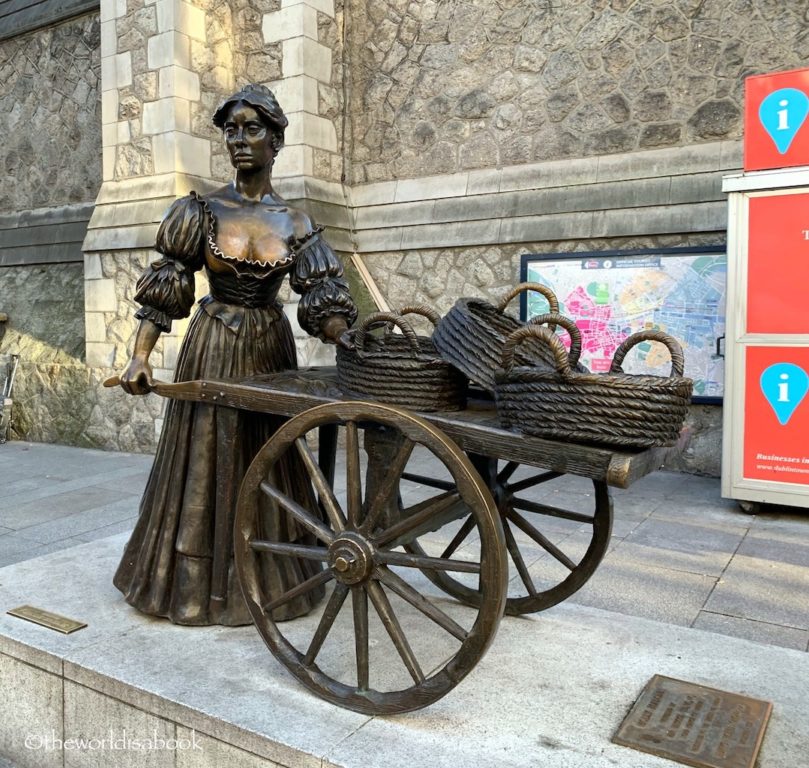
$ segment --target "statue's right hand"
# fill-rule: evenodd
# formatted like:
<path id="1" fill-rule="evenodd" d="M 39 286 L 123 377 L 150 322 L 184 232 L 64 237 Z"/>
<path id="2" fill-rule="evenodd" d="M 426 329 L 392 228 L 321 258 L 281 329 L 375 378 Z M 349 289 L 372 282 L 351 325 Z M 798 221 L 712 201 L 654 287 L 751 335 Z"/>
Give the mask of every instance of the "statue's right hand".
<path id="1" fill-rule="evenodd" d="M 144 395 L 150 392 L 154 386 L 154 382 L 151 367 L 147 360 L 136 357 L 132 357 L 124 370 L 120 375 L 120 386 L 128 393 L 134 395 Z"/>

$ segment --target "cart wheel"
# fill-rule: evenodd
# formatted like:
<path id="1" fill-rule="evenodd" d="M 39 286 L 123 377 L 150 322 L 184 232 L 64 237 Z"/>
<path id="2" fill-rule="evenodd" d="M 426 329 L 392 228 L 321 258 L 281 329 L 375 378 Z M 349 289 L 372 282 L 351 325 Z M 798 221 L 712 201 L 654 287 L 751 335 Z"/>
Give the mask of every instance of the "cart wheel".
<path id="1" fill-rule="evenodd" d="M 596 570 L 609 545 L 612 523 L 612 503 L 606 483 L 594 480 L 594 494 L 566 494 L 561 486 L 542 494 L 535 493 L 536 487 L 563 476 L 556 472 L 539 472 L 527 466 L 524 475 L 514 479 L 521 466 L 515 462 L 499 462 L 489 457 L 469 455 L 494 497 L 503 527 L 510 562 L 506 615 L 519 615 L 545 610 L 568 598 L 583 586 Z M 438 550 L 441 557 L 474 557 L 478 545 L 468 516 L 451 540 L 439 542 L 424 536 L 406 546 L 408 551 L 423 556 Z M 481 599 L 476 585 L 462 576 L 436 571 L 427 576 L 440 588 L 468 605 L 477 605 Z M 449 491 L 455 486 L 445 479 L 405 473 L 404 480 Z"/>
<path id="2" fill-rule="evenodd" d="M 491 495 L 467 457 L 438 429 L 401 409 L 377 404 L 346 402 L 318 406 L 286 422 L 261 449 L 246 474 L 240 490 L 235 523 L 235 554 L 239 580 L 252 617 L 270 651 L 296 678 L 322 698 L 340 706 L 367 714 L 398 713 L 425 707 L 445 695 L 476 665 L 492 640 L 504 611 L 507 573 L 503 532 Z M 397 522 L 389 519 L 390 508 L 398 508 L 399 479 L 416 447 L 420 456 L 427 451 L 450 473 L 455 491 L 438 493 L 408 508 Z M 463 512 L 480 542 L 477 559 L 432 558 L 404 553 L 401 545 L 424 531 L 451 524 Z M 288 451 L 300 455 L 317 495 L 322 515 L 313 514 L 281 491 L 274 482 L 274 467 Z M 286 558 L 304 558 L 324 564 L 322 570 L 283 594 L 268 594 L 262 581 L 262 558 L 273 558 L 278 568 Z M 459 571 L 473 577 L 479 589 L 475 611 L 436 595 L 424 574 Z M 317 460 L 306 436 L 338 428 L 345 433 L 345 481 L 339 475 L 333 484 L 327 479 L 329 458 Z M 284 514 L 316 537 L 315 544 L 287 543 L 263 540 L 260 535 L 263 514 Z M 304 618 L 284 623 L 273 617 L 277 608 L 331 582 L 334 586 L 326 603 Z M 383 466 L 371 456 L 370 467 L 380 470 L 363 497 L 361 441 L 369 448 L 369 435 L 383 433 L 394 447 L 392 459 Z"/>

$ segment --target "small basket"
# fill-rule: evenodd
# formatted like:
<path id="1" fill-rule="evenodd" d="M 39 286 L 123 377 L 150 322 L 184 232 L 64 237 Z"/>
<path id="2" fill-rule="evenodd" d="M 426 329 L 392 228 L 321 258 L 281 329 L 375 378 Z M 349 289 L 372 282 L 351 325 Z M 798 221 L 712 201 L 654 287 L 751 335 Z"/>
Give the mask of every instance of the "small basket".
<path id="1" fill-rule="evenodd" d="M 536 283 L 522 283 L 508 292 L 496 306 L 480 298 L 460 298 L 437 326 L 433 336 L 433 341 L 440 355 L 487 391 L 492 392 L 495 386 L 495 371 L 500 367 L 504 344 L 510 333 L 526 325 L 504 312 L 510 301 L 524 291 L 533 290 L 547 297 L 551 313 L 557 313 L 559 306 L 555 294 L 546 286 Z M 555 366 L 553 355 L 546 345 L 530 339 L 517 354 L 518 364 L 543 366 L 551 370 Z"/>
<path id="2" fill-rule="evenodd" d="M 467 383 L 466 378 L 438 355 L 429 338 L 417 336 L 409 323 L 400 315 L 389 312 L 378 312 L 367 316 L 354 333 L 355 350 L 337 349 L 338 386 L 347 394 L 407 407 L 417 411 L 425 412 L 461 410 L 465 406 Z M 382 337 L 371 336 L 368 332 L 374 328 L 396 326 L 403 332 L 401 336 L 388 332 Z M 427 307 L 406 307 L 402 312 L 423 314 L 435 322 L 439 316 Z"/>
<path id="3" fill-rule="evenodd" d="M 682 376 L 684 365 L 682 349 L 674 338 L 660 331 L 641 331 L 627 338 L 616 350 L 609 374 L 580 374 L 572 370 L 566 350 L 560 340 L 549 329 L 531 325 L 516 331 L 509 336 L 503 351 L 502 367 L 496 374 L 497 383 L 495 392 L 498 412 L 504 425 L 536 436 L 576 442 L 609 444 L 629 448 L 644 448 L 674 444 L 677 440 L 688 410 L 693 386 L 692 380 Z M 642 340 L 662 342 L 670 350 L 672 369 L 670 377 L 625 374 L 621 367 L 627 352 Z M 515 365 L 515 348 L 527 338 L 546 345 L 552 350 L 555 360 L 555 371 Z"/>

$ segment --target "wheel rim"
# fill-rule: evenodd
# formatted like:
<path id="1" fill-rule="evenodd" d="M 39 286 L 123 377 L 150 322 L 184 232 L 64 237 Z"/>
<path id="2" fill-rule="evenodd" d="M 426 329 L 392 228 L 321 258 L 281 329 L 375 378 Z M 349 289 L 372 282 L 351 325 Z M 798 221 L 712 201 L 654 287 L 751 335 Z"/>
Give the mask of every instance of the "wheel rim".
<path id="1" fill-rule="evenodd" d="M 609 546 L 612 523 L 612 504 L 607 485 L 602 481 L 593 481 L 593 493 L 572 495 L 563 502 L 556 501 L 551 494 L 537 497 L 533 490 L 562 476 L 558 473 L 533 471 L 529 476 L 513 479 L 520 466 L 515 462 L 499 462 L 486 457 L 472 456 L 474 463 L 493 495 L 504 530 L 509 569 L 508 595 L 505 614 L 518 615 L 545 610 L 568 598 L 582 587 L 595 572 Z M 446 573 L 437 573 L 429 576 L 438 587 L 468 605 L 477 605 L 481 596 L 475 587 Z M 461 527 L 457 536 L 441 553 L 451 558 L 464 550 L 470 557 L 475 548 L 470 531 Z M 407 475 L 404 479 L 449 491 L 452 487 L 445 482 L 418 475 Z M 428 550 L 415 540 L 406 548 L 415 554 L 428 554 Z"/>
<path id="2" fill-rule="evenodd" d="M 502 527 L 490 493 L 464 454 L 434 426 L 395 407 L 363 403 L 336 403 L 317 407 L 288 421 L 260 451 L 245 475 L 238 500 L 235 533 L 236 566 L 247 604 L 259 632 L 273 654 L 294 676 L 321 697 L 346 708 L 370 714 L 402 712 L 424 707 L 446 694 L 471 670 L 489 646 L 505 607 L 506 563 Z M 476 562 L 409 555 L 401 549 L 408 537 L 450 514 L 455 501 L 469 508 L 481 546 Z M 428 451 L 447 468 L 456 490 L 451 494 L 439 493 L 411 506 L 405 519 L 385 520 L 385 512 L 398 497 L 398 478 L 416 447 Z M 288 451 L 298 451 L 320 500 L 322 519 L 296 504 L 273 485 L 273 468 Z M 335 491 L 304 438 L 312 430 L 336 426 L 345 431 L 345 494 Z M 261 558 L 301 557 L 321 561 L 324 569 L 281 595 L 267 595 L 260 576 Z M 437 569 L 461 570 L 478 579 L 481 587 L 475 613 L 444 601 L 430 592 L 430 582 L 420 574 L 434 574 Z M 262 495 L 318 538 L 312 545 L 266 541 L 258 538 Z M 395 437 L 394 455 L 376 486 L 363 492 L 360 441 L 380 432 Z M 289 623 L 276 622 L 272 612 L 303 593 L 334 584 L 320 615 Z M 346 663 L 348 646 L 355 656 L 353 666 Z M 424 625 L 431 643 L 425 655 Z M 440 650 L 432 646 L 440 639 L 443 644 Z"/>

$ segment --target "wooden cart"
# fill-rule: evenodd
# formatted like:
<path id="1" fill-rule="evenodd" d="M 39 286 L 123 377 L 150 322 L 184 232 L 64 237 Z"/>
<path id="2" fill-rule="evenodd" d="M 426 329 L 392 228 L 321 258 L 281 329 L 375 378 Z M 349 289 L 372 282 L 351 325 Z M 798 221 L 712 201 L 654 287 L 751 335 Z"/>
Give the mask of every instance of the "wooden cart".
<path id="1" fill-rule="evenodd" d="M 242 481 L 234 528 L 235 566 L 256 627 L 275 657 L 297 678 L 320 697 L 345 708 L 370 714 L 403 712 L 423 707 L 442 697 L 473 669 L 491 643 L 503 613 L 515 615 L 544 610 L 573 594 L 591 577 L 608 547 L 613 517 L 609 486 L 623 488 L 661 465 L 669 449 L 624 452 L 533 438 L 501 429 L 492 401 L 472 401 L 462 412 L 417 414 L 390 405 L 346 400 L 338 389 L 335 369 L 322 368 L 257 377 L 237 382 L 198 381 L 155 386 L 165 396 L 290 417 L 256 456 Z M 268 596 L 261 583 L 259 561 L 266 557 L 320 560 L 324 568 L 283 595 Z M 315 515 L 279 490 L 273 483 L 273 468 L 289 450 L 297 452 L 309 472 L 322 514 Z M 271 542 L 261 537 L 261 517 L 270 508 L 284 511 L 312 535 L 313 544 Z M 286 622 L 273 620 L 278 607 L 324 585 L 334 586 L 327 600 L 309 617 Z M 542 492 L 544 484 L 568 474 L 592 480 L 592 493 Z M 406 486 L 422 499 L 403 509 L 401 499 Z M 345 452 L 345 462 L 335 463 L 336 451 Z M 345 477 L 335 477 L 335 465 L 345 470 Z"/>

